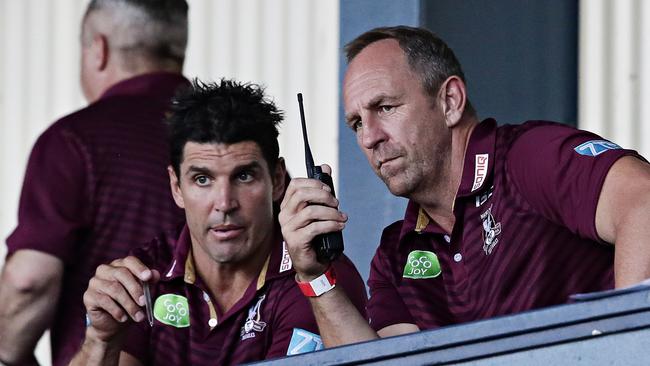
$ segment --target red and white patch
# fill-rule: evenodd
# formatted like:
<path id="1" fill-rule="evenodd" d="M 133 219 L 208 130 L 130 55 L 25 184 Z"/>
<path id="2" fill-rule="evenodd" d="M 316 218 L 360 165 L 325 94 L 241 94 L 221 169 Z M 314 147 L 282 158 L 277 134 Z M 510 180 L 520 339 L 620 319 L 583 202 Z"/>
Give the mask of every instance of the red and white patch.
<path id="1" fill-rule="evenodd" d="M 292 267 L 292 261 L 289 255 L 288 249 L 286 244 L 287 243 L 283 241 L 283 252 L 279 272 L 281 273 L 290 270 Z"/>
<path id="2" fill-rule="evenodd" d="M 475 169 L 474 180 L 473 185 L 471 190 L 472 192 L 480 188 L 484 182 L 487 176 L 487 174 L 489 155 L 487 154 L 476 154 L 475 157 Z"/>

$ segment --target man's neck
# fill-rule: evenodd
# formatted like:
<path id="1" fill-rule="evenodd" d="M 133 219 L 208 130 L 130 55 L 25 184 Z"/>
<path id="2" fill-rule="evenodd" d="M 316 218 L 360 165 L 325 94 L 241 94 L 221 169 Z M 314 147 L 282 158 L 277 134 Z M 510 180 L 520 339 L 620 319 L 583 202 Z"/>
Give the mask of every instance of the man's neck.
<path id="1" fill-rule="evenodd" d="M 454 205 L 462 177 L 466 152 L 471 135 L 478 123 L 478 119 L 474 116 L 468 116 L 452 130 L 452 139 L 449 163 L 447 170 L 449 175 L 447 180 L 449 184 L 439 185 L 438 189 L 425 192 L 416 198 L 412 198 L 426 212 L 429 217 L 448 233 L 451 233 L 455 224 Z"/>
<path id="2" fill-rule="evenodd" d="M 273 236 L 265 244 L 255 251 L 254 255 L 246 261 L 242 263 L 219 263 L 214 261 L 206 255 L 195 255 L 200 249 L 195 250 L 194 260 L 196 268 L 196 274 L 203 282 L 221 310 L 225 313 L 236 303 L 241 299 L 253 280 L 256 279 L 264 265 L 270 253 L 273 241 Z"/>
<path id="3" fill-rule="evenodd" d="M 108 89 L 121 82 L 141 75 L 158 72 L 169 72 L 181 74 L 183 69 L 171 65 L 156 67 L 144 65 L 140 65 L 137 69 L 128 70 L 113 63 L 107 67 L 102 76 L 97 82 L 102 86 L 97 89 L 97 93 L 92 100 L 88 102 L 96 102 Z"/>

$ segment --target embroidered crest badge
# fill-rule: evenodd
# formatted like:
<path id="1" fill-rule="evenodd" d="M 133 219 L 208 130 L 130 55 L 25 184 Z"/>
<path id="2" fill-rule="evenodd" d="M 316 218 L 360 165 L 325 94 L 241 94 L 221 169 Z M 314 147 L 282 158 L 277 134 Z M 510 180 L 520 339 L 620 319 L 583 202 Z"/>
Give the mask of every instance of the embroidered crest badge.
<path id="1" fill-rule="evenodd" d="M 499 240 L 497 237 L 501 232 L 501 223 L 497 223 L 491 211 L 492 207 L 491 205 L 485 212 L 480 215 L 482 221 L 483 229 L 482 235 L 484 243 L 483 248 L 486 255 L 491 254 L 494 248 L 497 244 Z"/>
<path id="2" fill-rule="evenodd" d="M 242 327 L 240 332 L 241 340 L 244 340 L 250 338 L 254 338 L 256 332 L 262 332 L 267 324 L 261 320 L 261 305 L 264 300 L 266 295 L 261 295 L 256 304 L 250 308 L 248 312 L 248 316 L 245 323 Z"/>

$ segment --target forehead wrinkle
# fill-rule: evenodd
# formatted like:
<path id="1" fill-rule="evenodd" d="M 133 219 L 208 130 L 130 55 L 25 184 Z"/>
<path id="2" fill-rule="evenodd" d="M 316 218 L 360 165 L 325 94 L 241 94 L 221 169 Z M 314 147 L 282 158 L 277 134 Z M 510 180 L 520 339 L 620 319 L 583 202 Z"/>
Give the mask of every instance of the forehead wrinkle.
<path id="1" fill-rule="evenodd" d="M 261 166 L 259 162 L 263 158 L 262 153 L 258 146 L 253 142 L 244 142 L 231 144 L 215 143 L 200 144 L 191 142 L 184 147 L 185 152 L 182 165 L 189 165 L 186 171 L 195 170 L 202 170 L 215 171 L 214 167 L 234 170 L 242 167 L 251 166 Z M 187 151 L 189 147 L 192 151 Z"/>

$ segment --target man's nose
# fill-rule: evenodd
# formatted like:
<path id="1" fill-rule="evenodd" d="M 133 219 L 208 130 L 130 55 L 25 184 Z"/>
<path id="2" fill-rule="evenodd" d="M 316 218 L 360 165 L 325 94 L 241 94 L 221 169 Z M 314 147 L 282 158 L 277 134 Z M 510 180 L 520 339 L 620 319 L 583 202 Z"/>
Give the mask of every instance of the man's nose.
<path id="1" fill-rule="evenodd" d="M 368 149 L 372 149 L 376 148 L 378 144 L 386 140 L 386 134 L 382 127 L 380 123 L 375 117 L 371 116 L 367 116 L 363 122 L 361 129 L 360 143 L 364 148 Z"/>
<path id="2" fill-rule="evenodd" d="M 238 202 L 237 198 L 236 191 L 230 183 L 222 183 L 216 185 L 213 205 L 215 210 L 221 212 L 226 213 L 230 212 L 234 210 L 238 207 Z"/>

